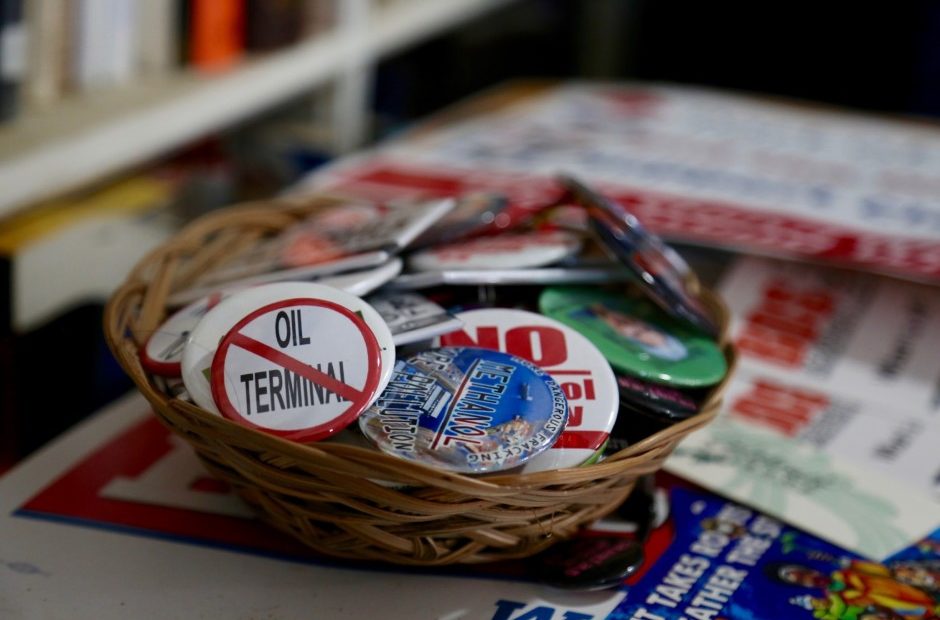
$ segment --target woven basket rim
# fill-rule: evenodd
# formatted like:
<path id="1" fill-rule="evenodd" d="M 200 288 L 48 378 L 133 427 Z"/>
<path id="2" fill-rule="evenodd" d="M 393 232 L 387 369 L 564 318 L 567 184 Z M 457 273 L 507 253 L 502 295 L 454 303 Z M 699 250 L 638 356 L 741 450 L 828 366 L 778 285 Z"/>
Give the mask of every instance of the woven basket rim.
<path id="1" fill-rule="evenodd" d="M 220 426 L 231 432 L 253 434 L 260 446 L 268 450 L 294 454 L 312 450 L 330 454 L 369 457 L 379 469 L 389 468 L 416 478 L 441 479 L 459 479 L 463 484 L 481 491 L 496 488 L 514 488 L 545 483 L 554 475 L 562 485 L 570 479 L 581 479 L 588 470 L 596 475 L 615 470 L 640 458 L 650 447 L 669 442 L 708 423 L 716 414 L 722 395 L 736 364 L 734 349 L 728 340 L 728 310 L 718 296 L 694 282 L 702 300 L 718 317 L 722 328 L 718 340 L 728 362 L 728 371 L 722 381 L 713 387 L 696 415 L 667 427 L 593 464 L 532 473 L 495 472 L 481 475 L 446 472 L 421 463 L 408 461 L 377 450 L 326 442 L 300 444 L 249 428 L 204 410 L 195 405 L 166 395 L 151 384 L 135 352 L 131 355 L 120 343 L 129 339 L 121 315 L 138 295 L 143 299 L 155 284 L 146 277 L 154 266 L 175 260 L 193 245 L 227 227 L 236 219 L 240 225 L 260 226 L 273 232 L 309 211 L 309 200 L 279 199 L 273 201 L 244 203 L 206 214 L 187 225 L 173 239 L 149 252 L 134 266 L 125 282 L 113 293 L 106 306 L 104 316 L 105 335 L 120 364 L 149 402 L 156 407 L 171 407 L 196 418 L 209 427 Z M 316 199 L 330 205 L 345 198 L 332 194 L 319 194 Z M 161 291 L 164 301 L 171 290 L 164 285 Z"/>
<path id="2" fill-rule="evenodd" d="M 298 443 L 251 428 L 159 391 L 140 363 L 139 348 L 167 316 L 166 301 L 172 292 L 192 284 L 200 273 L 320 208 L 348 200 L 340 195 L 318 195 L 244 204 L 203 215 L 139 261 L 105 305 L 104 336 L 119 363 L 151 405 L 162 424 L 189 443 L 211 474 L 225 481 L 268 522 L 320 552 L 333 556 L 425 566 L 509 559 L 531 555 L 615 509 L 633 489 L 637 477 L 657 471 L 681 439 L 714 419 L 736 363 L 735 349 L 728 339 L 729 313 L 720 299 L 691 276 L 690 283 L 722 327 L 718 341 L 729 366 L 723 381 L 710 388 L 698 414 L 666 427 L 594 464 L 530 473 L 509 471 L 462 475 L 372 449 L 333 442 Z"/>

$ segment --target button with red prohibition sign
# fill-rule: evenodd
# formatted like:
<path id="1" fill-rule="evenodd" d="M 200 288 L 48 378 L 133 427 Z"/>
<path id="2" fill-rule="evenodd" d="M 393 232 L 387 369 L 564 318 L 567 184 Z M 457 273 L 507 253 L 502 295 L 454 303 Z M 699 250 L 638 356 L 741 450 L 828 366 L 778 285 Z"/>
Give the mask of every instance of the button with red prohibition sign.
<path id="1" fill-rule="evenodd" d="M 237 322 L 221 341 L 213 357 L 210 376 L 212 396 L 223 416 L 245 425 L 298 442 L 312 442 L 331 436 L 350 424 L 368 407 L 384 387 L 390 368 L 383 368 L 383 349 L 393 350 L 390 333 L 373 331 L 374 322 L 367 323 L 363 316 L 333 299 L 301 297 L 275 301 L 259 307 Z"/>

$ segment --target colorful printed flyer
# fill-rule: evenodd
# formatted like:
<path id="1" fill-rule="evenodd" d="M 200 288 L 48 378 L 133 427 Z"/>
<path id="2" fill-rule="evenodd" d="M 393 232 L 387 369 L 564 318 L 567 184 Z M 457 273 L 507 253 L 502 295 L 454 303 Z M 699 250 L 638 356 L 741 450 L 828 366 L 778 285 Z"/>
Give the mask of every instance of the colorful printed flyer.
<path id="1" fill-rule="evenodd" d="M 912 585 L 933 595 L 935 599 L 940 599 L 940 527 L 927 536 L 883 561 L 898 579 Z"/>
<path id="2" fill-rule="evenodd" d="M 870 557 L 882 557 L 925 535 L 940 522 L 940 420 L 936 397 L 940 383 L 940 322 L 940 290 L 873 275 L 743 256 L 734 262 L 717 287 L 732 313 L 732 337 L 739 353 L 737 369 L 727 391 L 720 419 L 685 440 L 667 463 L 667 469 Z"/>
<path id="3" fill-rule="evenodd" d="M 902 567 L 871 562 L 752 510 L 714 496 L 676 488 L 671 493 L 672 521 L 655 533 L 647 548 L 647 554 L 656 547 L 656 537 L 670 536 L 669 544 L 642 575 L 632 580 L 626 598 L 608 618 L 612 620 L 708 620 L 741 619 L 755 620 L 800 619 L 846 620 L 912 618 L 935 618 L 940 606 L 938 597 L 918 585 Z"/>

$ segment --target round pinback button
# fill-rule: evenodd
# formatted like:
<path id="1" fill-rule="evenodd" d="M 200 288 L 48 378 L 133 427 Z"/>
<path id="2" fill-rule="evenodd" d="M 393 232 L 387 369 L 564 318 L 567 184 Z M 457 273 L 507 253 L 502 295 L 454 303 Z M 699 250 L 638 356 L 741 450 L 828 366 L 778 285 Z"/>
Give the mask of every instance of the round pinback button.
<path id="1" fill-rule="evenodd" d="M 642 547 L 638 542 L 630 538 L 614 536 L 584 536 L 562 542 L 535 556 L 529 562 L 530 570 L 537 580 L 557 588 L 576 590 L 597 590 L 615 587 L 638 570 L 642 566 L 644 559 Z"/>
<path id="2" fill-rule="evenodd" d="M 727 371 L 727 362 L 716 343 L 664 314 L 656 305 L 643 299 L 629 297 L 622 293 L 615 293 L 581 287 L 553 287 L 543 290 L 539 300 L 540 311 L 577 330 L 597 346 L 613 367 L 621 371 L 651 381 L 686 388 L 702 387 L 715 384 L 722 379 Z"/>
<path id="3" fill-rule="evenodd" d="M 569 417 L 566 429 L 551 448 L 529 460 L 520 468 L 519 474 L 578 466 L 595 456 L 607 440 L 617 416 L 619 401 L 615 376 L 603 355 L 589 340 L 571 328 L 553 319 L 523 310 L 494 308 L 470 310 L 455 315 L 463 324 L 462 328 L 439 337 L 438 342 L 444 346 L 472 346 L 505 352 L 530 361 L 548 372 L 562 388 L 569 404 Z"/>
<path id="4" fill-rule="evenodd" d="M 409 258 L 409 264 L 412 269 L 420 271 L 438 271 L 484 269 L 521 269 L 539 267 L 555 263 L 576 254 L 581 246 L 581 239 L 576 235 L 562 231 L 533 231 L 524 233 L 509 233 L 496 236 L 475 238 L 462 242 L 434 247 L 414 254 Z"/>
<path id="5" fill-rule="evenodd" d="M 621 262 L 637 275 L 637 279 L 646 289 L 649 296 L 668 314 L 693 326 L 708 335 L 715 336 L 719 330 L 705 307 L 691 292 L 686 284 L 686 276 L 674 268 L 673 263 L 668 256 L 679 256 L 662 242 L 654 243 L 641 239 L 630 241 L 615 231 L 617 229 L 602 218 L 591 219 L 591 226 L 602 242 L 620 258 Z M 644 233 L 646 229 L 638 229 Z"/>
<path id="6" fill-rule="evenodd" d="M 364 296 L 383 285 L 400 274 L 403 264 L 401 258 L 395 257 L 379 266 L 369 269 L 339 274 L 325 277 L 319 280 L 318 283 L 337 288 L 357 296 Z"/>
<path id="7" fill-rule="evenodd" d="M 684 259 L 660 238 L 646 229 L 638 219 L 619 205 L 573 178 L 560 176 L 559 181 L 588 212 L 590 227 L 605 247 L 636 275 L 639 283 L 646 288 L 648 295 L 666 312 L 677 319 L 687 322 L 712 337 L 717 334 L 718 329 L 709 312 L 688 287 L 690 269 Z"/>
<path id="8" fill-rule="evenodd" d="M 421 352 L 397 363 L 391 381 L 372 407 L 359 418 L 360 429 L 384 452 L 439 468 L 462 473 L 480 473 L 505 470 L 520 465 L 551 446 L 564 429 L 568 414 L 568 406 L 561 388 L 545 371 L 525 360 L 502 352 L 469 347 L 445 347 Z"/>
<path id="9" fill-rule="evenodd" d="M 297 336 L 297 346 L 306 349 L 318 342 L 323 346 L 323 358 L 313 359 L 314 366 L 318 360 L 321 365 L 320 373 L 330 375 L 329 363 L 333 363 L 332 374 L 339 375 L 338 361 L 343 361 L 342 372 L 346 378 L 372 376 L 361 367 L 370 368 L 377 364 L 380 370 L 375 394 L 381 391 L 391 375 L 395 359 L 395 352 L 391 336 L 383 320 L 366 302 L 340 290 L 316 283 L 285 282 L 258 286 L 241 291 L 224 300 L 206 314 L 193 330 L 184 351 L 181 366 L 183 380 L 193 401 L 202 408 L 217 413 L 222 409 L 216 402 L 212 382 L 214 360 L 222 342 L 238 324 L 261 309 L 288 300 L 320 303 L 316 308 L 335 307 L 334 322 L 325 326 L 304 321 L 298 328 L 297 322 L 285 324 L 275 309 L 273 332 L 256 334 L 252 329 L 263 329 L 264 319 L 252 324 L 246 337 L 257 339 L 279 351 L 293 347 L 293 337 Z M 273 365 L 261 366 L 268 359 L 257 355 L 259 379 L 245 380 L 239 398 L 253 397 L 253 411 L 257 413 L 259 403 L 267 420 L 273 398 L 277 411 L 284 413 L 280 405 L 288 397 L 297 405 L 296 382 L 300 381 L 292 370 L 291 385 L 271 383 Z M 322 402 L 332 411 L 339 408 L 337 397 L 354 395 L 341 387 L 329 391 L 318 382 L 319 390 L 302 381 L 301 403 Z M 340 322 L 339 316 L 367 333 L 357 341 L 335 342 L 332 334 L 326 332 Z M 377 344 L 377 360 L 363 355 L 364 351 L 372 351 L 366 343 L 371 339 Z M 297 307 L 301 317 L 307 319 L 320 318 L 329 314 L 310 315 L 306 307 Z M 291 433 L 289 426 L 297 421 L 289 414 L 283 416 L 286 432 Z M 279 347 L 289 327 L 291 342 Z M 369 388 L 364 383 L 353 387 L 359 391 Z M 230 340 L 226 349 L 240 349 Z M 345 324 L 343 334 L 352 334 L 350 327 Z M 235 352 L 232 362 L 242 357 L 241 353 Z M 219 363 L 220 372 L 226 372 L 224 362 Z M 283 354 L 296 361 L 299 355 Z M 355 357 L 341 357 L 353 352 L 357 353 Z M 281 365 L 280 380 L 286 376 Z M 303 329 L 303 344 L 298 335 Z M 229 417 L 235 416 L 231 410 L 225 414 Z M 326 391 L 332 394 L 326 403 Z M 244 389 L 255 390 L 245 395 Z M 349 319 L 350 314 L 358 320 Z"/>
<path id="10" fill-rule="evenodd" d="M 338 303 L 320 298 L 293 298 L 272 303 L 257 309 L 236 323 L 223 339 L 213 358 L 211 369 L 212 395 L 223 416 L 246 425 L 298 442 L 311 442 L 326 438 L 347 426 L 371 404 L 378 392 L 382 366 L 379 346 L 375 334 L 360 316 Z"/>
<path id="11" fill-rule="evenodd" d="M 182 400 L 191 401 L 181 377 L 168 377 L 156 375 L 152 378 L 155 386 L 161 391 L 172 398 L 177 398 Z"/>
<path id="12" fill-rule="evenodd" d="M 141 366 L 152 374 L 168 377 L 180 377 L 183 351 L 193 329 L 205 314 L 217 305 L 225 296 L 221 293 L 214 293 L 185 307 L 174 314 L 157 329 L 140 350 Z"/>
<path id="13" fill-rule="evenodd" d="M 675 420 L 670 419 L 650 409 L 627 402 L 622 402 L 616 423 L 611 432 L 611 438 L 605 451 L 607 455 L 615 453 L 631 445 L 638 443 L 673 424 Z"/>
<path id="14" fill-rule="evenodd" d="M 671 387 L 641 380 L 635 377 L 621 374 L 616 377 L 621 400 L 641 407 L 645 407 L 660 413 L 670 419 L 678 421 L 690 417 L 699 411 L 699 403 L 688 393 Z"/>
<path id="15" fill-rule="evenodd" d="M 447 243 L 483 232 L 491 228 L 500 216 L 508 208 L 508 198 L 502 194 L 490 192 L 474 192 L 458 197 L 454 209 L 448 213 L 429 228 L 414 242 L 414 246 L 419 247 Z"/>

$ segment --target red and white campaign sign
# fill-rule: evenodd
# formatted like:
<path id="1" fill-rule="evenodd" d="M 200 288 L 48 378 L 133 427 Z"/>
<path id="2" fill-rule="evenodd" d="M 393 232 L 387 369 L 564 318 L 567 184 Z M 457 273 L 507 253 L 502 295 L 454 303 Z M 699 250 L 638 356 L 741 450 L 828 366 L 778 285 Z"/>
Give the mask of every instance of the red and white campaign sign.
<path id="1" fill-rule="evenodd" d="M 463 329 L 439 337 L 441 346 L 467 346 L 498 350 L 524 358 L 545 369 L 561 386 L 569 403 L 569 419 L 565 430 L 552 448 L 534 457 L 521 467 L 520 471 L 526 473 L 581 465 L 590 459 L 603 447 L 615 422 L 619 406 L 619 393 L 614 374 L 608 362 L 592 343 L 574 330 L 550 318 L 523 310 L 507 309 L 478 309 L 456 315 L 464 324 Z"/>
<path id="2" fill-rule="evenodd" d="M 324 299 L 299 298 L 274 302 L 252 312 L 236 323 L 221 342 L 213 358 L 211 376 L 213 398 L 224 416 L 243 424 L 296 441 L 317 441 L 342 430 L 370 405 L 379 392 L 382 369 L 380 346 L 372 330 L 359 315 L 336 302 Z"/>
<path id="3" fill-rule="evenodd" d="M 136 396 L 121 402 L 118 420 L 135 419 L 132 424 L 120 423 L 120 431 L 111 436 L 106 434 L 92 452 L 75 462 L 62 475 L 47 483 L 16 510 L 17 515 L 85 525 L 143 535 L 278 556 L 313 558 L 314 554 L 289 537 L 249 516 L 250 512 L 230 491 L 226 485 L 208 476 L 190 447 L 173 436 L 149 410 L 142 398 Z"/>

